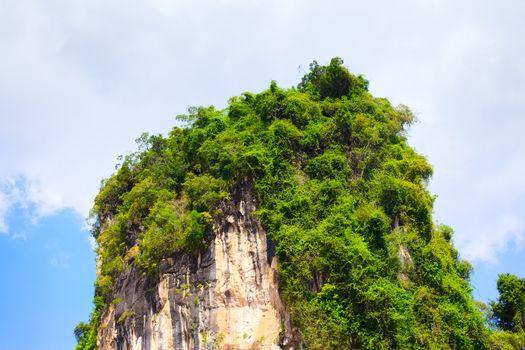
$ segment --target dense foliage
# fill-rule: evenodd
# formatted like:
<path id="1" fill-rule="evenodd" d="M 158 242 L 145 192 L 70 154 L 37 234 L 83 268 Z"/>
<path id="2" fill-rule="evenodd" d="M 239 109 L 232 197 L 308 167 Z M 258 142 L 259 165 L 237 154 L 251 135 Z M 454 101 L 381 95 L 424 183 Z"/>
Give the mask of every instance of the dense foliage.
<path id="1" fill-rule="evenodd" d="M 491 307 L 493 311 L 493 319 L 496 325 L 501 329 L 516 332 L 525 331 L 525 279 L 521 279 L 516 276 L 507 273 L 507 274 L 500 274 L 497 283 L 497 288 L 500 294 L 498 300 L 492 303 Z"/>
<path id="2" fill-rule="evenodd" d="M 525 349 L 525 279 L 507 273 L 499 275 L 497 283 L 497 288 L 499 292 L 499 299 L 490 303 L 490 309 L 488 309 L 488 317 L 493 327 L 495 328 L 491 335 L 491 348 L 499 350 Z"/>
<path id="3" fill-rule="evenodd" d="M 74 332 L 75 337 L 78 343 L 76 349 L 79 350 L 93 350 L 97 348 L 96 343 L 97 336 L 97 332 L 99 325 L 100 314 L 101 310 L 105 307 L 105 304 L 102 297 L 96 296 L 94 299 L 94 306 L 92 314 L 90 316 L 90 323 L 88 324 L 81 322 L 75 327 Z"/>
<path id="4" fill-rule="evenodd" d="M 373 97 L 368 91 L 368 82 L 363 77 L 350 74 L 337 57 L 325 67 L 314 62 L 297 88 L 281 89 L 273 81 L 269 89 L 258 94 L 247 93 L 231 98 L 227 109 L 221 111 L 211 107 L 190 109 L 189 114 L 178 118 L 187 125 L 174 128 L 167 137 L 142 135 L 140 151 L 125 158 L 115 175 L 104 181 L 93 208 L 93 234 L 97 240 L 100 271 L 96 284 L 96 295 L 111 302 L 113 281 L 132 263 L 154 275 L 161 259 L 181 250 L 189 252 L 205 248 L 205 238 L 214 218 L 220 215 L 218 203 L 229 200 L 232 189 L 243 181 L 253 181 L 259 205 L 258 216 L 276 245 L 282 283 L 282 293 L 295 324 L 300 328 L 307 349 L 488 349 L 489 331 L 471 297 L 469 284 L 470 264 L 461 260 L 451 243 L 452 229 L 434 225 L 431 217 L 433 198 L 425 188 L 433 168 L 407 145 L 405 128 L 415 119 L 406 106 L 393 107 L 387 99 Z M 91 335 L 89 325 L 79 331 L 82 341 Z M 90 327 L 96 328 L 98 314 L 95 310 Z"/>

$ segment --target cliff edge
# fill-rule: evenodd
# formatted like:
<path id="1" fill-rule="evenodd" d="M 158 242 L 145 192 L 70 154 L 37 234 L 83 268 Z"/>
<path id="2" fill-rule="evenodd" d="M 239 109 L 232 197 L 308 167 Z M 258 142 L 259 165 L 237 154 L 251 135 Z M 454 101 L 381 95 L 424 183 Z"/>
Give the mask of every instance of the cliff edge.
<path id="1" fill-rule="evenodd" d="M 415 117 L 407 106 L 392 106 L 387 99 L 374 97 L 368 90 L 368 82 L 363 76 L 351 74 L 336 57 L 325 67 L 314 61 L 298 86 L 283 90 L 273 81 L 268 89 L 258 94 L 248 92 L 230 99 L 226 110 L 198 106 L 178 118 L 182 125 L 174 127 L 167 136 L 144 134 L 139 140 L 139 151 L 123 158 L 116 173 L 103 182 L 92 211 L 92 231 L 97 243 L 97 276 L 93 311 L 89 322 L 77 325 L 78 350 L 112 349 L 488 349 L 488 329 L 471 295 L 470 276 L 472 265 L 461 259 L 452 242 L 453 229 L 432 222 L 433 196 L 426 190 L 433 168 L 407 144 L 406 132 Z"/>

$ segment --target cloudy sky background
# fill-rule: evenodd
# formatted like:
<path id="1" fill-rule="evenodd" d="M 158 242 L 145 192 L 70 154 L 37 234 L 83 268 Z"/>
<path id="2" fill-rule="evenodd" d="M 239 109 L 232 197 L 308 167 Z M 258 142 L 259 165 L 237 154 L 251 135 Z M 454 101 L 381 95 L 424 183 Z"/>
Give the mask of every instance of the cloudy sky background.
<path id="1" fill-rule="evenodd" d="M 474 297 L 484 300 L 495 298 L 495 281 L 499 272 L 510 271 L 523 277 L 525 268 L 525 39 L 525 2 L 517 0 L 488 1 L 416 0 L 385 1 L 231 0 L 176 1 L 172 0 L 127 1 L 77 0 L 72 1 L 0 0 L 0 252 L 2 259 L 0 274 L 30 276 L 24 281 L 9 276 L 0 295 L 0 304 L 24 303 L 29 311 L 39 308 L 45 318 L 47 301 L 75 294 L 79 299 L 67 301 L 55 300 L 49 312 L 64 316 L 60 328 L 48 325 L 49 331 L 42 335 L 62 339 L 60 343 L 36 341 L 24 337 L 0 332 L 0 349 L 64 349 L 74 347 L 71 328 L 90 314 L 94 263 L 87 232 L 81 229 L 101 179 L 113 173 L 117 156 L 135 151 L 134 141 L 142 132 L 165 133 L 175 124 L 174 116 L 185 112 L 188 106 L 212 104 L 224 108 L 228 98 L 246 91 L 260 91 L 268 87 L 271 80 L 286 88 L 297 84 L 313 59 L 326 64 L 332 56 L 342 57 L 351 71 L 368 77 L 372 94 L 410 106 L 420 120 L 410 130 L 410 141 L 417 151 L 427 156 L 435 171 L 429 188 L 436 196 L 435 219 L 456 229 L 455 242 L 462 256 L 475 264 Z M 30 288 L 33 265 L 48 279 L 39 285 L 50 293 L 28 293 L 20 303 L 21 290 Z M 11 323 L 12 315 L 0 312 L 0 326 Z M 71 284 L 83 287 L 84 292 L 68 291 Z M 25 322 L 33 322 L 31 315 L 26 315 Z"/>

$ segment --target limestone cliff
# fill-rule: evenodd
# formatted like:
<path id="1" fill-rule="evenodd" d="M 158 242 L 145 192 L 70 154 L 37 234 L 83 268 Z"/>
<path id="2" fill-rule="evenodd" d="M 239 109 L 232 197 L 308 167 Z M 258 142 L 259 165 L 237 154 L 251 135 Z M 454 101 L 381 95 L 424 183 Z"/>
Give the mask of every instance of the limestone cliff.
<path id="1" fill-rule="evenodd" d="M 273 244 L 258 220 L 253 215 L 256 205 L 251 186 L 246 184 L 238 188 L 231 201 L 221 205 L 222 215 L 214 221 L 212 231 L 207 235 L 208 248 L 192 255 L 179 253 L 161 262 L 159 283 L 154 283 L 143 275 L 135 265 L 123 274 L 114 287 L 114 294 L 119 302 L 112 304 L 102 313 L 97 341 L 100 350 L 176 349 L 297 349 L 297 340 L 293 339 L 288 315 L 279 294 L 279 283 Z"/>
<path id="2" fill-rule="evenodd" d="M 426 188 L 433 168 L 406 143 L 406 128 L 415 118 L 406 106 L 393 107 L 387 99 L 372 97 L 365 78 L 351 74 L 336 57 L 326 67 L 313 62 L 297 88 L 281 89 L 274 81 L 266 91 L 233 97 L 224 111 L 209 107 L 189 108 L 189 114 L 178 118 L 186 125 L 174 127 L 167 136 L 144 134 L 139 140 L 139 151 L 124 158 L 113 176 L 104 181 L 94 203 L 92 233 L 98 244 L 99 273 L 95 285 L 94 308 L 88 324 L 81 322 L 75 330 L 79 350 L 114 349 L 305 349 L 320 350 L 359 349 L 487 349 L 487 331 L 472 296 L 469 281 L 470 265 L 462 261 L 452 242 L 452 229 L 432 222 L 433 197 Z"/>

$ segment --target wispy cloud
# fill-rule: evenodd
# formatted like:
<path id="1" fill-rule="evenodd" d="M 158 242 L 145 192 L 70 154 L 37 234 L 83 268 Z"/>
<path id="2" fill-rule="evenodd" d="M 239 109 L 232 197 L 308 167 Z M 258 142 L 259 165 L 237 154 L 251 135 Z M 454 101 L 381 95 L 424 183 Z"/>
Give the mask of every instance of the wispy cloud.
<path id="1" fill-rule="evenodd" d="M 6 177 L 4 179 L 0 178 L 0 233 L 7 234 L 9 233 L 9 228 L 6 219 L 9 213 L 13 206 L 17 205 L 26 205 L 20 190 L 16 184 L 17 181 L 14 178 Z"/>
<path id="2" fill-rule="evenodd" d="M 50 261 L 50 265 L 56 268 L 65 269 L 69 269 L 70 265 L 69 264 L 69 257 L 67 256 L 53 256 Z"/>
<path id="3" fill-rule="evenodd" d="M 7 234 L 8 232 L 8 227 L 6 222 L 5 221 L 6 215 L 7 217 L 8 210 L 10 206 L 10 203 L 5 193 L 0 192 L 0 233 Z"/>

